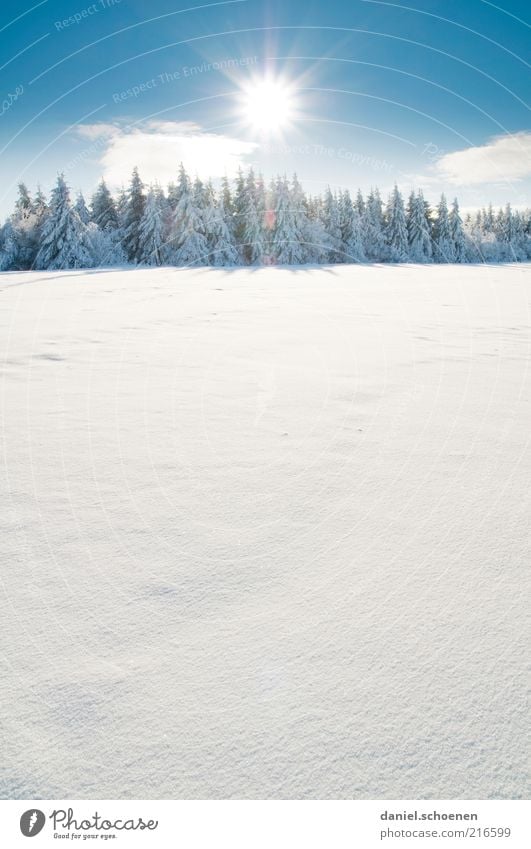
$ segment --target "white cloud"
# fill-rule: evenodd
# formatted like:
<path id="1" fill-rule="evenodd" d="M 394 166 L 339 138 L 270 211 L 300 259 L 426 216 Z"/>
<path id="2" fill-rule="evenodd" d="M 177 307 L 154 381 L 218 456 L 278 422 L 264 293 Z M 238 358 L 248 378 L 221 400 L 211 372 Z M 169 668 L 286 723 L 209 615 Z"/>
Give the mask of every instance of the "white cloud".
<path id="1" fill-rule="evenodd" d="M 487 144 L 443 155 L 435 165 L 437 176 L 456 185 L 469 185 L 485 183 L 517 182 L 531 175 L 531 132 L 522 131 L 511 136 L 507 135 L 493 138 Z"/>
<path id="2" fill-rule="evenodd" d="M 108 137 L 120 132 L 119 128 L 115 125 L 101 122 L 101 123 L 88 124 L 84 125 L 77 125 L 75 128 L 75 133 L 83 138 L 87 138 L 91 140 Z"/>
<path id="3" fill-rule="evenodd" d="M 216 177 L 234 174 L 240 165 L 245 165 L 244 158 L 255 150 L 256 144 L 225 135 L 206 132 L 199 126 L 190 122 L 153 121 L 132 129 L 118 127 L 111 124 L 95 124 L 77 128 L 80 134 L 92 139 L 99 137 L 105 139 L 105 148 L 101 157 L 104 178 L 112 187 L 127 183 L 134 165 L 138 166 L 142 179 L 147 183 L 157 181 L 163 185 L 176 178 L 179 165 L 182 161 L 189 174 L 205 177 Z"/>

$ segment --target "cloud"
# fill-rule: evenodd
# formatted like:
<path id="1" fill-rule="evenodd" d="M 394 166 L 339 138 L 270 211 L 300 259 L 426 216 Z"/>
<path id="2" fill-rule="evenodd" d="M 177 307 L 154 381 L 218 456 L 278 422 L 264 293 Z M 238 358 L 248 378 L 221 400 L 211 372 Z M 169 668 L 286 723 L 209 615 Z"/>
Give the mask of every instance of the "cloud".
<path id="1" fill-rule="evenodd" d="M 119 128 L 115 125 L 101 122 L 103 123 L 99 123 L 82 125 L 76 125 L 75 129 L 75 133 L 83 138 L 93 140 L 108 137 L 120 132 Z"/>
<path id="2" fill-rule="evenodd" d="M 244 158 L 255 150 L 256 144 L 225 135 L 207 132 L 192 122 L 153 121 L 131 129 L 108 124 L 85 125 L 77 128 L 78 133 L 86 138 L 105 140 L 104 149 L 101 158 L 103 175 L 110 186 L 118 186 L 128 182 L 133 166 L 138 166 L 142 179 L 148 183 L 157 181 L 164 184 L 175 179 L 181 161 L 189 173 L 203 177 L 216 177 L 234 174 L 240 165 L 245 165 Z"/>
<path id="3" fill-rule="evenodd" d="M 531 132 L 522 131 L 511 136 L 507 135 L 492 138 L 487 144 L 443 155 L 434 166 L 437 176 L 456 185 L 469 185 L 486 183 L 517 182 L 531 175 Z"/>

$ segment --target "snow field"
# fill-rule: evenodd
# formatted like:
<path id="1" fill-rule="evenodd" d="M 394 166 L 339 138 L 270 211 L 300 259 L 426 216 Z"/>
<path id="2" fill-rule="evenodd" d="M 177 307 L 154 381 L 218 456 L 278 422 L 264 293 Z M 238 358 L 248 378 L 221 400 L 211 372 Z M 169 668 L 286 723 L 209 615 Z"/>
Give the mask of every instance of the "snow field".
<path id="1" fill-rule="evenodd" d="M 1 425 L 4 461 L 0 500 L 3 593 L 0 604 L 3 657 L 0 687 L 5 751 L 0 766 L 0 796 L 11 798 L 525 798 L 529 791 L 524 675 L 528 629 L 526 590 L 529 558 L 530 266 L 388 266 L 254 269 L 156 269 L 9 273 L 0 275 Z"/>

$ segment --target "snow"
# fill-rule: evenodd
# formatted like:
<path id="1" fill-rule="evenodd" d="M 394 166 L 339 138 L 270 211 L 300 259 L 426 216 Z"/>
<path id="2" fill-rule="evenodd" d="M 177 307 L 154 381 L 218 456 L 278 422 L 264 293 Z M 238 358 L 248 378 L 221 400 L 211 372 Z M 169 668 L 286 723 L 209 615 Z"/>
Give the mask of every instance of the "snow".
<path id="1" fill-rule="evenodd" d="M 13 798 L 526 798 L 526 709 L 522 679 L 526 653 L 526 578 L 529 555 L 530 266 L 386 266 L 252 269 L 157 269 L 1 273 L 0 320 L 2 334 L 1 427 L 5 462 L 0 495 L 3 594 L 0 609 L 3 652 L 0 695 L 4 745 L 0 771 L 0 796 Z"/>

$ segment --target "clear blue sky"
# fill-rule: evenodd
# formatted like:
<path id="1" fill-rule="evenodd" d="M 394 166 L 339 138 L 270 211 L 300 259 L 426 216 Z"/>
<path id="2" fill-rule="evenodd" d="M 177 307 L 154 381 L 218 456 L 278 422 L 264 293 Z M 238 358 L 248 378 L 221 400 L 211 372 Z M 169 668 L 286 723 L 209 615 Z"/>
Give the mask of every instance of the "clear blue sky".
<path id="1" fill-rule="evenodd" d="M 433 199 L 443 189 L 470 208 L 489 201 L 529 205 L 531 184 L 530 67 L 529 4 L 518 0 L 500 0 L 496 4 L 479 0 L 406 0 L 405 4 L 355 0 L 247 0 L 209 5 L 175 0 L 46 0 L 37 4 L 7 0 L 0 9 L 2 113 L 0 117 L 1 176 L 0 213 L 8 212 L 20 179 L 48 190 L 58 170 L 64 170 L 71 187 L 89 193 L 102 173 L 116 186 L 135 158 L 145 178 L 166 181 L 183 157 L 193 171 L 231 172 L 238 163 L 254 165 L 265 173 L 297 171 L 307 190 L 321 190 L 327 183 L 366 190 L 375 183 L 386 192 L 396 180 L 406 192 L 413 185 L 422 185 Z M 246 124 L 239 105 L 243 88 L 269 75 L 292 88 L 293 116 L 280 135 L 265 136 Z"/>

